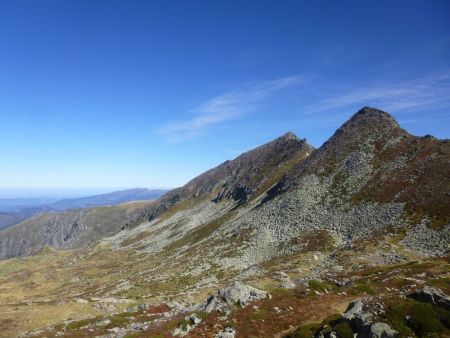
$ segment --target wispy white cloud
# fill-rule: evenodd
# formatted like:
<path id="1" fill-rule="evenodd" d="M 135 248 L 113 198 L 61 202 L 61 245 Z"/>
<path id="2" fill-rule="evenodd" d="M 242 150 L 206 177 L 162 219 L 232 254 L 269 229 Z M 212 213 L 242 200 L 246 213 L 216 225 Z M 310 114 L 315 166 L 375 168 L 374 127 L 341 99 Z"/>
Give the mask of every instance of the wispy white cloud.
<path id="1" fill-rule="evenodd" d="M 398 112 L 412 111 L 429 107 L 444 106 L 450 106 L 450 73 L 446 72 L 435 76 L 420 79 L 408 82 L 386 83 L 375 85 L 368 85 L 363 88 L 342 90 L 330 93 L 315 103 L 305 107 L 305 111 L 309 114 L 328 111 L 339 108 L 354 107 L 358 107 L 370 105 L 393 112 Z"/>
<path id="2" fill-rule="evenodd" d="M 395 114 L 418 111 L 427 111 L 440 108 L 450 108 L 450 70 L 440 74 L 408 81 L 379 81 L 349 86 L 334 87 L 326 85 L 316 78 L 310 75 L 288 77 L 267 81 L 249 83 L 237 89 L 212 98 L 190 111 L 191 118 L 179 121 L 172 121 L 160 127 L 157 132 L 168 142 L 177 142 L 193 138 L 200 135 L 212 127 L 241 117 L 260 108 L 264 104 L 281 92 L 289 88 L 298 91 L 296 107 L 297 115 L 283 116 L 282 122 L 275 117 L 269 121 L 271 125 L 282 125 L 291 130 L 293 122 L 302 126 L 337 122 L 344 114 L 348 115 L 364 106 L 373 106 Z M 409 116 L 408 123 L 418 123 L 423 117 Z"/>
<path id="3" fill-rule="evenodd" d="M 267 81 L 250 83 L 236 90 L 211 98 L 196 108 L 192 110 L 193 117 L 183 121 L 171 122 L 163 126 L 158 130 L 165 140 L 173 142 L 189 139 L 198 136 L 209 127 L 237 118 L 256 109 L 272 96 L 281 91 L 288 88 L 299 84 L 302 79 L 298 76 L 293 76 Z"/>

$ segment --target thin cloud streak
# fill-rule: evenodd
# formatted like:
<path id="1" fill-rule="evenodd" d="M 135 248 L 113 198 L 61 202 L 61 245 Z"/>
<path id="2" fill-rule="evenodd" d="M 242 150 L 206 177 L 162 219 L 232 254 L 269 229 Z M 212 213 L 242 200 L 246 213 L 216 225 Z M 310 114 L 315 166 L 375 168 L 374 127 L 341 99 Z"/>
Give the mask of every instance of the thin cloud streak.
<path id="1" fill-rule="evenodd" d="M 450 73 L 444 73 L 437 76 L 420 79 L 409 83 L 401 83 L 372 86 L 362 89 L 354 89 L 344 93 L 335 93 L 315 104 L 305 107 L 306 114 L 313 114 L 335 109 L 356 106 L 362 106 L 373 105 L 392 112 L 401 112 L 412 111 L 429 107 L 435 107 L 439 105 L 449 106 L 450 102 Z"/>
<path id="2" fill-rule="evenodd" d="M 350 114 L 364 106 L 373 106 L 395 114 L 430 109 L 446 108 L 450 107 L 450 72 L 443 73 L 407 82 L 373 83 L 362 85 L 358 88 L 331 90 L 325 86 L 321 88 L 315 88 L 315 93 L 320 92 L 322 96 L 317 99 L 317 95 L 308 96 L 309 89 L 315 87 L 312 76 L 294 76 L 268 81 L 247 84 L 239 89 L 212 98 L 191 111 L 193 117 L 187 120 L 171 122 L 161 127 L 158 132 L 166 142 L 179 142 L 197 137 L 212 127 L 241 117 L 258 109 L 276 95 L 290 87 L 299 91 L 298 98 L 304 102 L 299 103 L 297 109 L 302 112 L 295 117 L 302 119 L 297 123 L 302 125 L 324 123 L 328 120 L 335 122 L 339 114 L 346 116 Z M 281 124 L 290 128 L 294 120 L 284 120 Z M 272 125 L 277 122 L 271 121 Z"/>
<path id="3" fill-rule="evenodd" d="M 204 132 L 207 128 L 236 118 L 255 110 L 262 104 L 272 96 L 281 91 L 299 84 L 302 78 L 295 76 L 289 77 L 256 83 L 254 82 L 246 85 L 238 90 L 232 91 L 215 97 L 207 101 L 192 111 L 195 115 L 191 119 L 179 122 L 172 122 L 165 125 L 157 131 L 166 141 L 173 142 L 177 142 L 193 138 Z"/>

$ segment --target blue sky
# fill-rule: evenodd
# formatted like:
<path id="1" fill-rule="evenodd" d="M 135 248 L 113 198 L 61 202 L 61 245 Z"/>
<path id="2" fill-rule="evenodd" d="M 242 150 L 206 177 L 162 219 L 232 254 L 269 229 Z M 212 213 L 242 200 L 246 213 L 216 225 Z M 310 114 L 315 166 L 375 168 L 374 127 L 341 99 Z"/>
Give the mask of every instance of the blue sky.
<path id="1" fill-rule="evenodd" d="M 178 186 L 211 167 L 291 130 L 318 147 L 352 114 L 366 104 L 392 112 L 404 128 L 417 135 L 431 134 L 448 139 L 450 132 L 450 1 L 440 1 L 134 1 L 59 0 L 51 1 L 0 0 L 0 187 L 145 187 Z"/>

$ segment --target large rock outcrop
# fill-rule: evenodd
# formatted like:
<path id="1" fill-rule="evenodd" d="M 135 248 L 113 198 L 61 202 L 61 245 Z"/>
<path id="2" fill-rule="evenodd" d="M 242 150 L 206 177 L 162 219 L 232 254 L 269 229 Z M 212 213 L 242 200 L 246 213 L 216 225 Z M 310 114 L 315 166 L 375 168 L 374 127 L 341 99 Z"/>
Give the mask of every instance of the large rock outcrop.
<path id="1" fill-rule="evenodd" d="M 417 300 L 424 302 L 432 303 L 443 307 L 450 310 L 450 296 L 444 293 L 441 289 L 428 286 L 424 286 L 415 290 L 411 297 Z"/>
<path id="2" fill-rule="evenodd" d="M 247 306 L 250 302 L 266 298 L 270 298 L 270 294 L 266 292 L 247 285 L 243 284 L 239 282 L 234 282 L 231 286 L 224 288 L 218 290 L 215 294 L 210 296 L 207 300 L 202 306 L 202 309 L 208 313 L 215 310 L 222 311 L 227 308 L 237 305 L 243 307 Z"/>

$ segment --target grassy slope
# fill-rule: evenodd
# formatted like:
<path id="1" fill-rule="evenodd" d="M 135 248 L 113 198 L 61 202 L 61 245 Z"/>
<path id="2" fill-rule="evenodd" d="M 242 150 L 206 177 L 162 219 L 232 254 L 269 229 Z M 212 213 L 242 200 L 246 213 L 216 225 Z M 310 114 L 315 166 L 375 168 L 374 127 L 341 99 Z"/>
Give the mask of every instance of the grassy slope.
<path id="1" fill-rule="evenodd" d="M 362 260 L 346 265 L 344 271 L 337 274 L 337 278 L 352 277 L 355 281 L 348 286 L 340 288 L 333 286 L 331 281 L 310 281 L 309 285 L 290 290 L 280 289 L 272 274 L 252 279 L 246 282 L 258 286 L 264 285 L 272 294 L 272 299 L 259 301 L 255 307 L 251 306 L 244 309 L 236 308 L 226 319 L 215 313 L 198 315 L 204 318 L 203 323 L 190 333 L 189 337 L 205 336 L 210 337 L 221 328 L 229 325 L 237 329 L 239 337 L 275 337 L 293 332 L 296 327 L 319 327 L 321 323 L 332 323 L 338 314 L 342 313 L 351 300 L 376 294 L 391 309 L 392 304 L 404 304 L 402 308 L 394 307 L 382 320 L 409 333 L 414 329 L 398 321 L 398 311 L 411 312 L 415 303 L 399 299 L 399 289 L 412 291 L 416 287 L 418 278 L 428 284 L 442 288 L 446 292 L 450 292 L 450 257 L 372 267 Z M 64 331 L 68 337 L 77 337 L 107 333 L 107 328 L 118 327 L 125 327 L 130 321 L 141 322 L 160 317 L 156 314 L 150 314 L 153 310 L 140 311 L 129 314 L 114 315 L 113 313 L 95 308 L 96 302 L 78 303 L 73 300 L 78 297 L 84 299 L 103 293 L 101 284 L 120 278 L 113 272 L 122 267 L 119 257 L 112 258 L 108 252 L 100 250 L 88 259 L 79 257 L 79 261 L 70 267 L 63 263 L 74 259 L 76 253 L 68 251 L 0 262 L 0 278 L 2 290 L 0 294 L 0 336 L 8 337 L 24 330 L 56 323 L 55 330 L 41 335 L 51 337 L 58 331 Z M 160 335 L 170 338 L 170 330 L 183 323 L 183 315 L 175 318 L 164 320 L 158 325 L 152 325 L 147 331 L 134 335 L 138 337 L 150 337 Z M 295 271 L 295 267 L 305 267 L 312 261 L 309 253 L 294 259 L 272 262 L 278 269 L 283 268 L 293 277 L 302 275 Z M 130 298 L 131 303 L 118 306 L 113 312 L 120 313 L 123 308 L 147 301 L 158 303 L 158 298 L 137 300 Z M 370 249 L 367 243 L 358 243 L 358 249 L 362 255 Z M 95 325 L 101 319 L 110 319 L 114 324 L 105 326 Z M 340 263 L 345 263 L 347 255 L 344 250 L 338 253 Z M 79 276 L 85 283 L 73 283 L 70 279 Z M 76 319 L 69 324 L 62 324 L 62 319 Z M 169 284 L 167 290 L 173 292 L 178 286 Z M 33 300 L 29 305 L 25 300 Z M 445 328 L 443 333 L 450 332 Z"/>

